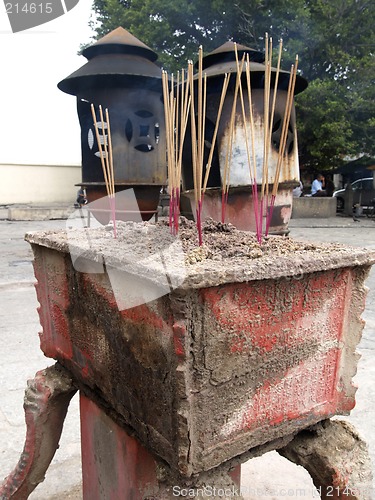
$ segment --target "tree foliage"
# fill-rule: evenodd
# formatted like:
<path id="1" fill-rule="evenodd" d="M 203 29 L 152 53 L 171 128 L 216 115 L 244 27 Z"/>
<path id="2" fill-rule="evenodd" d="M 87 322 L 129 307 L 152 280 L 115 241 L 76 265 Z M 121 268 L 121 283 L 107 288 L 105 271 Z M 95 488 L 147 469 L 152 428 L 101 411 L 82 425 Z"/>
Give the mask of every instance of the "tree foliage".
<path id="1" fill-rule="evenodd" d="M 296 98 L 297 120 L 299 131 L 300 163 L 309 169 L 328 169 L 339 165 L 345 156 L 365 154 L 375 155 L 375 43 L 374 39 L 375 11 L 372 0 L 277 0 L 206 0 L 94 0 L 93 8 L 97 16 L 96 32 L 98 38 L 121 25 L 156 51 L 159 56 L 159 62 L 170 71 L 185 67 L 188 59 L 196 60 L 199 44 L 207 54 L 228 40 L 233 40 L 259 50 L 264 48 L 264 35 L 267 31 L 274 40 L 284 39 L 283 68 L 288 69 L 297 52 L 300 60 L 299 71 L 309 82 L 309 88 Z"/>

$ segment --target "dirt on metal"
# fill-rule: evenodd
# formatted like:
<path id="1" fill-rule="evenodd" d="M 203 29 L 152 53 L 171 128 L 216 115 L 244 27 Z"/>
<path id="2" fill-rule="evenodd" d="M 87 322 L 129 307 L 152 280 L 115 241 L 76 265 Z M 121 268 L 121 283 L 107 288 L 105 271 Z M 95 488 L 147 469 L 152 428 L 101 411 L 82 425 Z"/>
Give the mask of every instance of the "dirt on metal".
<path id="1" fill-rule="evenodd" d="M 117 222 L 117 238 L 113 237 L 113 226 L 36 233 L 36 243 L 64 252 L 78 255 L 94 262 L 105 263 L 114 267 L 126 265 L 127 272 L 157 282 L 167 272 L 182 284 L 180 288 L 192 288 L 206 286 L 215 286 L 234 281 L 239 282 L 297 276 L 307 273 L 349 266 L 375 263 L 375 252 L 364 248 L 352 247 L 331 243 L 315 243 L 300 241 L 284 236 L 263 236 L 261 245 L 257 240 L 255 233 L 237 230 L 233 225 L 208 219 L 203 223 L 203 245 L 199 246 L 196 226 L 194 222 L 182 217 L 177 235 L 173 235 L 166 221 L 154 223 Z M 31 244 L 34 240 L 34 234 L 30 233 L 25 237 Z"/>

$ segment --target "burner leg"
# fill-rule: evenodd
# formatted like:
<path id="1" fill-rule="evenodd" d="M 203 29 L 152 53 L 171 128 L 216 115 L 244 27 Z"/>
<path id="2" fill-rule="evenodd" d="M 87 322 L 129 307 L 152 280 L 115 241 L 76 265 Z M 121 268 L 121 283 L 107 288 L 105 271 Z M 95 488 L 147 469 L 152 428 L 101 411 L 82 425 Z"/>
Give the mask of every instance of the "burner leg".
<path id="1" fill-rule="evenodd" d="M 38 372 L 34 379 L 28 381 L 25 393 L 24 405 L 26 426 L 26 436 L 24 448 L 17 465 L 13 471 L 0 486 L 0 499 L 5 500 L 21 500 L 26 499 L 39 483 L 44 480 L 45 474 L 58 447 L 64 421 L 70 401 L 77 390 L 68 372 L 57 363 L 52 366 Z"/>

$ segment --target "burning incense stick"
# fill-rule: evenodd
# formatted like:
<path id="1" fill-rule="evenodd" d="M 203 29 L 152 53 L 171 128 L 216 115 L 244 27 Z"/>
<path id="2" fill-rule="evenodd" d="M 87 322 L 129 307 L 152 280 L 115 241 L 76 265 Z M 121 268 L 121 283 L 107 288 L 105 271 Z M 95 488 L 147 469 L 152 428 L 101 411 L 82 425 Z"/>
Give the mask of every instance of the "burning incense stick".
<path id="1" fill-rule="evenodd" d="M 276 102 L 278 83 L 280 71 L 283 41 L 284 40 L 280 39 L 279 44 L 279 48 L 277 65 L 274 84 L 273 89 L 273 96 L 269 126 L 269 137 L 268 148 L 270 148 L 271 144 L 272 135 L 273 123 L 274 115 L 276 106 Z"/>
<path id="2" fill-rule="evenodd" d="M 271 109 L 271 113 L 269 121 L 269 125 L 268 134 L 266 154 L 268 163 L 269 151 L 271 146 L 272 138 L 273 123 L 276 104 L 276 101 L 281 62 L 282 48 L 283 41 L 280 39 L 277 65 L 274 83 L 273 90 L 273 96 Z M 266 179 L 266 206 L 268 209 L 269 203 L 269 187 L 268 170 L 267 166 Z M 267 212 L 266 217 L 266 225 L 265 234 L 268 235 L 268 233 L 270 222 L 269 215 Z"/>
<path id="3" fill-rule="evenodd" d="M 183 79 L 181 85 L 181 107 L 180 130 L 180 134 L 178 146 L 178 153 L 176 173 L 176 212 L 175 225 L 176 233 L 178 230 L 178 220 L 179 216 L 180 196 L 181 182 L 182 160 L 183 148 L 189 117 L 189 113 L 191 101 L 191 97 L 188 91 L 188 79 L 186 79 L 186 87 L 184 90 L 184 84 Z"/>
<path id="4" fill-rule="evenodd" d="M 91 109 L 98 147 L 100 156 L 104 179 L 112 217 L 112 221 L 114 226 L 114 236 L 116 239 L 116 222 L 115 199 L 114 177 L 113 160 L 111 139 L 109 119 L 109 114 L 106 108 L 106 123 L 104 119 L 102 107 L 103 106 L 99 105 L 99 113 L 101 122 L 102 134 L 102 138 L 100 137 L 96 115 L 95 109 L 93 104 L 91 104 Z M 105 123 L 107 127 L 108 139 L 105 131 Z M 104 146 L 104 151 L 103 153 L 102 141 Z"/>

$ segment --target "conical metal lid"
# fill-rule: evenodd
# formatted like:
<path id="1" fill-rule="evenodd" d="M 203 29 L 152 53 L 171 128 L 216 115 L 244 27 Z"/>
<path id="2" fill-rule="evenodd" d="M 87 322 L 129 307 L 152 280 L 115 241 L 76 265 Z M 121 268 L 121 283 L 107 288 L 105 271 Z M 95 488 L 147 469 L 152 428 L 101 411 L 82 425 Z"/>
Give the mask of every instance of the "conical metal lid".
<path id="1" fill-rule="evenodd" d="M 125 54 L 129 54 L 138 55 L 146 58 L 151 61 L 155 61 L 158 57 L 156 53 L 150 48 L 122 27 L 119 27 L 114 30 L 103 37 L 95 43 L 82 51 L 82 54 L 89 60 L 98 55 L 122 53 Z"/>
<path id="2" fill-rule="evenodd" d="M 207 55 L 203 57 L 203 69 L 208 78 L 220 77 L 226 73 L 236 73 L 237 69 L 235 53 L 235 42 L 228 41 Z M 265 67 L 264 63 L 264 53 L 236 43 L 239 61 L 245 52 L 249 54 L 252 87 L 257 88 L 264 88 L 264 77 Z M 290 74 L 288 71 L 280 70 L 278 89 L 287 90 Z M 295 95 L 306 89 L 308 85 L 307 80 L 297 74 L 295 89 Z M 271 86 L 275 78 L 276 68 L 271 68 Z"/>
<path id="3" fill-rule="evenodd" d="M 64 92 L 73 95 L 82 95 L 89 89 L 121 86 L 134 88 L 147 86 L 150 90 L 154 89 L 161 90 L 161 70 L 154 62 L 157 58 L 157 54 L 123 28 L 119 27 L 102 38 L 94 44 L 86 48 L 82 53 L 88 60 L 86 64 L 58 83 L 58 88 Z"/>
<path id="4" fill-rule="evenodd" d="M 216 64 L 220 63 L 231 62 L 235 62 L 235 53 L 234 49 L 235 43 L 231 41 L 228 41 L 210 53 L 203 57 L 203 69 L 205 69 Z M 248 53 L 250 61 L 262 63 L 265 60 L 263 52 L 255 50 L 240 44 L 236 44 L 238 53 L 239 59 L 241 59 L 244 52 Z"/>

